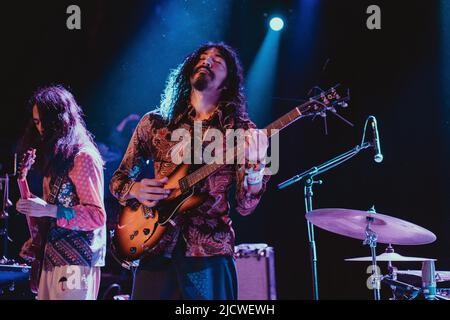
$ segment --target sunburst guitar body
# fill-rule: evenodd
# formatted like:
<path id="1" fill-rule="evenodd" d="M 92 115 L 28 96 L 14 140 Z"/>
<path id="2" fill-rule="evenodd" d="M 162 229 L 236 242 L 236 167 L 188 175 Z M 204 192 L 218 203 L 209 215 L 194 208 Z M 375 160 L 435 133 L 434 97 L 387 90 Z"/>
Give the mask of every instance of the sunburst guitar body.
<path id="1" fill-rule="evenodd" d="M 172 190 L 168 197 L 164 200 L 159 201 L 155 207 L 151 208 L 141 205 L 134 207 L 127 206 L 123 207 L 119 216 L 119 220 L 115 232 L 114 240 L 117 254 L 123 259 L 131 261 L 139 259 L 145 252 L 155 247 L 161 239 L 169 225 L 174 223 L 173 219 L 178 214 L 201 205 L 206 199 L 206 195 L 195 194 L 193 187 L 184 190 L 180 184 L 180 180 L 188 175 L 191 165 L 183 164 L 178 166 L 168 178 L 168 181 L 164 187 Z"/>

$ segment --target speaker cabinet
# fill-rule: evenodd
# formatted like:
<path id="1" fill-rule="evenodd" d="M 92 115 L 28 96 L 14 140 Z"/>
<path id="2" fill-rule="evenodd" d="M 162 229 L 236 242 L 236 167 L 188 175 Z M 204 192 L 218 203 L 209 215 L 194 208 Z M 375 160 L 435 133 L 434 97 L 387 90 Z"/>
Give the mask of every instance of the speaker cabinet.
<path id="1" fill-rule="evenodd" d="M 242 244 L 235 247 L 236 264 L 238 283 L 238 300 L 276 300 L 276 286 L 275 275 L 274 250 L 266 244 Z"/>

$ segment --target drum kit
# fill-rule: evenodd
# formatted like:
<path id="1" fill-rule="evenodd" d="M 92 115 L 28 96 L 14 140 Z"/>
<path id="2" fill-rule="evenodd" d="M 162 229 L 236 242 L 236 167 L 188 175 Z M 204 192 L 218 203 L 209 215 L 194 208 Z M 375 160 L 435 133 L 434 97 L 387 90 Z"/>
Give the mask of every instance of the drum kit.
<path id="1" fill-rule="evenodd" d="M 375 300 L 380 300 L 381 282 L 389 285 L 393 293 L 391 300 L 411 300 L 422 294 L 426 300 L 450 300 L 449 289 L 436 289 L 436 282 L 450 281 L 450 271 L 436 271 L 434 263 L 437 259 L 403 256 L 395 252 L 392 245 L 422 245 L 434 242 L 437 238 L 432 232 L 410 222 L 387 215 L 378 213 L 372 208 L 367 211 L 334 208 L 312 210 L 306 214 L 306 219 L 315 226 L 333 233 L 359 240 L 363 240 L 363 244 L 370 246 L 371 256 L 346 259 L 344 260 L 350 262 L 371 262 L 370 270 L 372 274 L 367 283 L 369 289 L 373 290 Z M 401 262 L 422 263 L 422 270 L 399 270 L 392 265 Z M 380 275 L 380 269 L 377 264 L 379 262 L 388 262 L 388 274 Z M 376 251 L 377 242 L 388 245 L 384 253 L 377 256 Z M 404 278 L 413 283 L 403 282 Z"/>

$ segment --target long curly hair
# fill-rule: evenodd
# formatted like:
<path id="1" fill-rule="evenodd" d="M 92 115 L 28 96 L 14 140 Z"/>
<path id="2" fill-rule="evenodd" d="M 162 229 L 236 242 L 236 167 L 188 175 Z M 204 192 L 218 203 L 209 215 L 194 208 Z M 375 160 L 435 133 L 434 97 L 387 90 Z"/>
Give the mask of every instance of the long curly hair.
<path id="1" fill-rule="evenodd" d="M 39 114 L 40 120 L 44 130 L 43 135 L 40 135 L 32 118 L 28 124 L 18 150 L 22 153 L 31 148 L 35 148 L 37 151 L 36 166 L 44 176 L 56 177 L 66 173 L 72 168 L 74 158 L 81 149 L 88 149 L 91 154 L 96 157 L 102 162 L 100 154 L 91 134 L 87 129 L 83 117 L 83 113 L 71 92 L 61 85 L 53 85 L 40 88 L 33 94 L 28 103 L 28 108 L 31 116 L 33 107 L 36 106 Z"/>
<path id="2" fill-rule="evenodd" d="M 179 66 L 171 71 L 166 82 L 165 88 L 161 97 L 160 105 L 158 111 L 162 117 L 166 120 L 169 125 L 175 124 L 185 112 L 190 101 L 191 86 L 190 79 L 195 66 L 198 62 L 202 53 L 212 48 L 217 49 L 225 60 L 227 67 L 227 76 L 222 85 L 223 89 L 219 100 L 220 107 L 228 114 L 234 113 L 235 116 L 243 120 L 248 118 L 246 107 L 246 102 L 243 90 L 243 72 L 241 64 L 237 54 L 234 49 L 222 42 L 217 43 L 209 42 L 202 45 L 189 55 L 185 59 Z"/>

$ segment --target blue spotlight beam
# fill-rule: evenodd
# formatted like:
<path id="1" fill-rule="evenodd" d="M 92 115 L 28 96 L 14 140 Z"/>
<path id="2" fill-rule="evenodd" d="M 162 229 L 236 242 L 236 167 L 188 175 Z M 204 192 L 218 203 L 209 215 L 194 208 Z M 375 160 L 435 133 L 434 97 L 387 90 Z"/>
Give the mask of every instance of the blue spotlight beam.
<path id="1" fill-rule="evenodd" d="M 450 2 L 446 0 L 441 0 L 440 4 L 441 22 L 441 61 L 442 65 L 441 72 L 441 84 L 443 92 L 443 100 L 446 105 L 444 110 L 449 110 L 450 110 L 450 91 L 449 87 L 450 83 Z M 447 112 L 446 116 L 448 116 L 448 111 Z"/>
<path id="2" fill-rule="evenodd" d="M 273 92 L 276 74 L 276 69 L 278 58 L 278 52 L 280 37 L 280 33 L 272 30 L 268 30 L 267 34 L 249 71 L 247 77 L 247 87 L 248 109 L 250 115 L 258 127 L 262 127 L 270 121 Z"/>
<path id="3" fill-rule="evenodd" d="M 141 115 L 158 105 L 160 95 L 167 77 L 169 70 L 181 63 L 185 55 L 204 42 L 221 40 L 225 34 L 226 24 L 231 13 L 232 3 L 227 0 L 208 0 L 198 1 L 168 0 L 153 4 L 148 3 L 148 18 L 142 20 L 142 25 L 135 34 L 130 34 L 130 39 L 125 47 L 120 53 L 116 53 L 116 57 L 111 66 L 94 85 L 90 91 L 94 93 L 89 98 L 89 104 L 98 106 L 99 109 L 111 111 L 104 121 L 111 126 L 126 113 L 133 112 Z"/>

